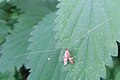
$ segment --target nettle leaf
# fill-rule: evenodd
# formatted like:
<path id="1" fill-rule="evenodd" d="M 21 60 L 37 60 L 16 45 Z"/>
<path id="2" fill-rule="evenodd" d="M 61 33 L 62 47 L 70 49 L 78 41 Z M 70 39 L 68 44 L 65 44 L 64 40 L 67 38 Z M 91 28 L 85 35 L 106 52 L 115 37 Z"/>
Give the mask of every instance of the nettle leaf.
<path id="1" fill-rule="evenodd" d="M 8 1 L 6 2 L 12 1 L 16 1 L 14 0 L 0 0 L 0 3 L 4 1 Z"/>
<path id="2" fill-rule="evenodd" d="M 10 29 L 9 26 L 6 25 L 5 21 L 1 20 L 0 21 L 0 45 L 5 39 L 5 38 L 7 35 Z"/>
<path id="3" fill-rule="evenodd" d="M 14 72 L 11 72 L 7 71 L 3 73 L 0 72 L 0 80 L 15 80 L 13 76 Z"/>
<path id="4" fill-rule="evenodd" d="M 55 28 L 55 30 L 57 30 L 56 38 L 59 39 L 56 47 L 59 48 L 69 48 L 69 51 L 73 53 L 74 61 L 75 62 L 69 69 L 69 71 L 65 79 L 63 80 L 100 80 L 100 77 L 105 78 L 106 76 L 106 69 L 105 65 L 111 67 L 113 66 L 113 62 L 111 56 L 117 56 L 118 54 L 118 52 L 116 40 L 119 41 L 120 41 L 120 26 L 119 28 L 120 22 L 120 17 L 119 12 L 120 14 L 120 9 L 119 7 L 120 1 L 116 0 L 91 0 L 58 0 L 61 1 L 60 4 L 56 7 L 60 8 L 57 13 L 58 15 L 57 19 L 56 20 L 57 25 Z"/>
<path id="5" fill-rule="evenodd" d="M 120 80 L 120 72 L 118 72 L 115 78 L 115 80 Z"/>
<path id="6" fill-rule="evenodd" d="M 114 74 L 110 76 L 112 76 L 114 75 L 114 80 L 120 80 L 120 64 L 118 67 L 117 65 L 114 69 L 114 73 L 113 71 Z"/>
<path id="7" fill-rule="evenodd" d="M 0 3 L 4 1 L 6 0 L 0 0 Z"/>
<path id="8" fill-rule="evenodd" d="M 50 12 L 50 10 L 46 8 L 42 7 L 37 7 L 40 9 L 36 10 L 37 9 L 24 13 L 26 14 L 21 15 L 19 19 L 17 24 L 15 24 L 15 28 L 12 32 L 11 35 L 7 36 L 6 41 L 3 45 L 3 50 L 1 51 L 2 53 L 2 57 L 0 59 L 0 64 L 3 64 L 1 65 L 0 65 L 0 69 L 1 71 L 10 70 L 14 68 L 16 65 L 18 69 L 19 68 L 23 65 L 21 64 L 23 64 L 27 62 L 29 60 L 27 60 L 25 55 L 23 54 L 27 54 L 28 50 L 27 52 L 27 48 L 29 44 L 28 40 L 30 36 L 30 32 L 32 31 L 32 27 L 38 23 L 41 19 L 43 17 Z M 25 56 L 22 56 L 23 55 Z"/>
<path id="9" fill-rule="evenodd" d="M 34 80 L 32 79 L 37 80 L 64 80 L 64 76 L 66 75 L 64 71 L 63 73 L 61 69 L 63 65 L 63 64 L 61 65 L 59 61 L 60 49 L 55 49 L 56 42 L 58 42 L 54 39 L 56 32 L 52 30 L 55 26 L 55 21 L 54 23 L 56 16 L 56 14 L 54 13 L 52 13 L 50 14 L 43 19 L 43 20 L 39 22 L 39 24 L 34 27 L 34 31 L 30 34 L 33 35 L 30 39 L 31 43 L 31 44 L 28 49 L 32 52 L 29 53 L 28 59 L 29 57 L 30 61 L 28 65 L 31 69 L 31 74 L 29 76 L 28 80 Z"/>
<path id="10" fill-rule="evenodd" d="M 30 11 L 34 9 L 38 10 L 38 7 L 44 7 L 48 8 L 52 11 L 56 10 L 56 7 L 55 7 L 57 4 L 57 0 L 17 0 L 12 3 L 15 5 L 17 5 L 18 8 L 22 9 L 22 11 Z M 27 6 L 26 7 L 26 5 L 27 5 Z M 34 8 L 31 8 L 32 7 Z"/>

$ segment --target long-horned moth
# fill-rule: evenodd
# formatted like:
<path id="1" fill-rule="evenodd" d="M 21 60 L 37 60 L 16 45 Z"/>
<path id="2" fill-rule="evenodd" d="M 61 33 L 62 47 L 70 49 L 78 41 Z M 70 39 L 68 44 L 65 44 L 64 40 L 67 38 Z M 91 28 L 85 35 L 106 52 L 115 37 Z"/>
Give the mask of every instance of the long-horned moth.
<path id="1" fill-rule="evenodd" d="M 64 65 L 67 65 L 69 59 L 69 61 L 72 65 L 73 63 L 74 65 L 73 56 L 72 58 L 68 49 L 65 50 L 64 59 L 63 58 L 64 62 Z"/>

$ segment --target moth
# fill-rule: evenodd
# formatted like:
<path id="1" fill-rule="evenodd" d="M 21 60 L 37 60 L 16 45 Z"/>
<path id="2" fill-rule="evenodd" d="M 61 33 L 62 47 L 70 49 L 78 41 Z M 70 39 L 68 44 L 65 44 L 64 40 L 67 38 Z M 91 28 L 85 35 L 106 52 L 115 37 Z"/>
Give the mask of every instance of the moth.
<path id="1" fill-rule="evenodd" d="M 69 50 L 67 48 L 65 51 L 64 57 L 63 61 L 64 59 L 64 65 L 67 65 L 68 61 L 72 64 L 74 64 L 73 58 L 70 54 Z"/>

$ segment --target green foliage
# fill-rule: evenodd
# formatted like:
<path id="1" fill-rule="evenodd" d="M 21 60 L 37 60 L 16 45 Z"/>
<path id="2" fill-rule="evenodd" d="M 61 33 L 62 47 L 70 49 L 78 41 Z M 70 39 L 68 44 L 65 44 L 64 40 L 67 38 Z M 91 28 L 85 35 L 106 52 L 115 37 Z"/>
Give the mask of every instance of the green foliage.
<path id="1" fill-rule="evenodd" d="M 107 76 L 105 80 L 119 80 L 120 78 L 120 43 L 118 42 L 117 41 L 118 47 L 118 57 L 114 57 L 113 60 L 113 68 L 111 68 L 107 67 Z"/>
<path id="2" fill-rule="evenodd" d="M 0 72 L 0 80 L 15 80 L 12 75 L 15 73 L 7 71 L 3 73 Z"/>
<path id="3" fill-rule="evenodd" d="M 16 0 L 0 0 L 0 2 L 7 2 L 14 1 Z"/>
<path id="4" fill-rule="evenodd" d="M 106 72 L 105 65 L 111 67 L 112 67 L 113 63 L 111 56 L 117 56 L 118 52 L 116 40 L 120 41 L 120 37 L 117 36 L 120 34 L 120 26 L 119 28 L 120 22 L 119 24 L 120 19 L 118 13 L 120 13 L 119 2 L 116 1 L 118 0 L 113 1 L 107 0 L 103 1 L 99 0 L 100 1 L 94 0 L 69 0 L 61 0 L 61 3 L 58 5 L 59 11 L 57 12 L 58 16 L 56 20 L 57 25 L 55 29 L 56 30 L 58 31 L 56 37 L 58 40 L 59 38 L 57 45 L 58 48 L 62 47 L 66 48 L 66 47 L 70 49 L 74 54 L 74 58 L 76 55 L 75 63 L 69 70 L 66 80 L 99 80 L 100 77 L 105 78 L 106 78 Z"/>
<path id="5" fill-rule="evenodd" d="M 116 0 L 59 0 L 59 5 L 57 0 L 12 0 L 8 2 L 5 0 L 0 3 L 0 44 L 2 56 L 0 58 L 0 71 L 5 72 L 6 70 L 13 71 L 16 66 L 16 72 L 9 75 L 12 72 L 6 73 L 0 73 L 0 80 L 4 79 L 4 80 L 8 80 L 9 76 L 14 76 L 16 80 L 20 77 L 25 76 L 22 73 L 22 75 L 18 72 L 20 67 L 24 64 L 28 70 L 30 69 L 31 74 L 28 76 L 28 80 L 104 80 L 120 80 L 120 59 L 118 55 L 119 50 L 116 41 L 120 42 L 120 14 L 119 16 L 120 10 L 119 5 L 120 1 Z M 71 54 L 74 59 L 74 64 L 68 63 L 65 67 L 63 63 L 63 59 L 64 53 L 66 48 L 68 48 Z M 111 56 L 116 57 L 118 58 L 112 58 Z M 2 76 L 6 77 L 6 79 L 3 78 Z M 57 4 L 57 9 L 56 7 Z"/>
<path id="6" fill-rule="evenodd" d="M 4 41 L 6 36 L 8 33 L 10 29 L 6 24 L 4 21 L 0 20 L 0 44 Z"/>
<path id="7" fill-rule="evenodd" d="M 120 72 L 118 72 L 118 74 L 116 76 L 115 80 L 120 80 Z"/>
<path id="8" fill-rule="evenodd" d="M 20 73 L 18 73 L 20 72 L 16 70 L 16 67 L 15 69 L 14 78 L 17 80 L 22 80 L 22 77 Z"/>
<path id="9" fill-rule="evenodd" d="M 42 19 L 40 18 L 49 12 L 49 10 L 45 8 L 41 8 L 41 9 L 35 12 L 32 12 L 32 11 L 28 13 L 26 12 L 25 14 L 21 15 L 19 20 L 17 21 L 20 23 L 15 24 L 15 28 L 11 33 L 11 35 L 7 36 L 6 41 L 3 45 L 3 48 L 2 53 L 4 53 L 4 54 L 1 58 L 0 63 L 3 65 L 0 65 L 0 70 L 4 70 L 9 69 L 9 70 L 13 68 L 15 66 L 17 66 L 19 69 L 22 64 L 27 62 L 26 57 L 27 56 L 17 57 L 18 56 L 24 54 L 28 52 L 27 49 L 27 48 L 29 44 L 28 40 L 30 36 L 30 31 L 31 33 L 32 27 L 36 24 L 38 24 L 36 23 Z"/>
<path id="10" fill-rule="evenodd" d="M 59 76 L 55 74 L 59 70 L 60 66 L 59 68 L 60 63 L 58 63 L 59 59 L 59 50 L 53 50 L 51 49 L 55 49 L 56 41 L 54 38 L 55 34 L 55 31 L 54 33 L 53 29 L 55 25 L 55 22 L 54 21 L 56 16 L 55 13 L 52 13 L 46 17 L 40 22 L 39 23 L 39 24 L 34 27 L 34 31 L 31 34 L 34 36 L 29 40 L 32 42 L 30 46 L 29 45 L 29 50 L 31 50 L 31 54 L 33 51 L 33 53 L 37 51 L 39 51 L 35 54 L 32 54 L 27 57 L 31 60 L 30 61 L 28 65 L 31 69 L 31 73 L 29 77 L 29 80 L 34 80 L 32 79 L 39 80 L 59 80 Z M 51 51 L 47 51 L 48 50 L 52 50 Z M 44 35 L 44 36 L 41 35 L 45 34 Z M 45 52 L 40 52 L 43 51 Z M 47 50 L 45 51 L 43 50 Z M 49 69 L 48 67 L 49 65 Z M 46 34 L 47 33 L 49 34 Z M 38 44 L 40 45 L 37 45 Z M 46 46 L 47 45 L 49 46 Z M 33 63 L 35 64 L 32 64 Z"/>
<path id="11" fill-rule="evenodd" d="M 43 7 L 44 7 L 48 8 L 52 11 L 56 10 L 56 7 L 55 7 L 57 3 L 57 0 L 17 0 L 13 2 L 14 5 L 18 5 L 16 6 L 21 9 L 23 11 L 33 11 L 34 13 L 35 9 L 37 12 L 38 8 Z M 26 5 L 27 5 L 27 6 L 26 7 Z"/>

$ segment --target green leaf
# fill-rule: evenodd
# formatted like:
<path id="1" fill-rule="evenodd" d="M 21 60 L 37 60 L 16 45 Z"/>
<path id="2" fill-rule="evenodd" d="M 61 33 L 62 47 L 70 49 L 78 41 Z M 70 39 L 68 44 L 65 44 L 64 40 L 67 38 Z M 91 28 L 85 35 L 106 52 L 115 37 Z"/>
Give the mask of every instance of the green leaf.
<path id="1" fill-rule="evenodd" d="M 118 72 L 115 78 L 115 80 L 120 80 L 120 72 Z"/>
<path id="2" fill-rule="evenodd" d="M 15 80 L 13 77 L 14 72 L 11 72 L 7 71 L 3 73 L 0 72 L 0 80 Z"/>
<path id="3" fill-rule="evenodd" d="M 29 76 L 28 80 L 34 80 L 32 79 L 36 80 L 64 80 L 64 76 L 66 75 L 65 72 L 62 72 L 62 68 L 63 64 L 61 65 L 62 62 L 60 61 L 59 63 L 59 59 L 60 51 L 59 49 L 55 49 L 55 46 L 57 41 L 54 39 L 55 35 L 55 33 L 57 32 L 53 31 L 54 25 L 55 27 L 55 23 L 54 21 L 56 17 L 55 13 L 51 13 L 51 14 L 47 16 L 40 22 L 39 23 L 39 24 L 34 27 L 34 31 L 31 34 L 33 35 L 31 39 L 30 37 L 30 41 L 32 42 L 28 49 L 32 51 L 30 52 L 28 58 L 29 56 L 30 61 L 28 65 L 31 69 L 31 74 Z M 61 75 L 61 79 L 60 78 Z"/>
<path id="4" fill-rule="evenodd" d="M 0 10 L 0 19 L 4 19 L 7 15 L 5 11 L 1 9 Z M 0 3 L 0 5 L 1 5 L 1 4 Z M 0 6 L 0 8 L 1 8 L 1 7 Z"/>
<path id="5" fill-rule="evenodd" d="M 50 9 L 52 11 L 56 10 L 57 0 L 17 0 L 12 3 L 17 6 L 19 8 L 23 10 L 21 11 L 27 11 L 38 10 L 39 8 L 37 7 L 44 7 Z M 27 5 L 27 6 L 26 7 L 26 5 Z"/>
<path id="6" fill-rule="evenodd" d="M 5 1 L 9 2 L 12 1 L 16 1 L 14 0 L 0 0 L 0 3 Z"/>
<path id="7" fill-rule="evenodd" d="M 20 72 L 16 70 L 18 69 L 15 68 L 15 72 L 14 76 L 15 80 L 22 80 L 22 76 Z"/>
<path id="8" fill-rule="evenodd" d="M 4 1 L 6 0 L 0 0 L 0 3 Z"/>
<path id="9" fill-rule="evenodd" d="M 4 41 L 6 36 L 8 33 L 10 29 L 6 24 L 4 21 L 0 20 L 0 44 Z"/>
<path id="10" fill-rule="evenodd" d="M 56 35 L 57 40 L 58 38 L 57 48 L 69 48 L 69 51 L 74 54 L 72 54 L 74 58 L 74 65 L 71 65 L 71 68 L 69 68 L 69 71 L 65 80 L 100 80 L 100 77 L 105 78 L 106 76 L 106 70 L 105 65 L 111 67 L 113 66 L 113 62 L 111 56 L 117 56 L 118 52 L 116 40 L 119 41 L 120 41 L 120 36 L 119 38 L 120 32 L 120 26 L 119 28 L 120 22 L 120 17 L 119 12 L 120 14 L 120 9 L 119 7 L 120 1 L 116 0 L 112 1 L 114 0 L 58 0 L 61 1 L 60 4 L 56 7 L 60 8 L 57 13 L 58 15 L 57 19 L 56 20 L 57 26 L 56 24 L 55 30 L 58 31 Z"/>
<path id="11" fill-rule="evenodd" d="M 28 40 L 30 36 L 30 32 L 32 31 L 32 27 L 38 23 L 44 15 L 45 16 L 48 12 L 49 14 L 50 10 L 46 8 L 41 7 L 37 7 L 39 8 L 37 11 L 33 12 L 35 11 L 27 12 L 19 17 L 21 18 L 19 19 L 17 24 L 15 24 L 15 28 L 12 32 L 11 35 L 7 36 L 6 41 L 3 45 L 2 56 L 0 59 L 0 64 L 3 64 L 1 65 L 0 65 L 0 69 L 1 71 L 10 70 L 14 69 L 15 65 L 18 69 L 19 68 L 23 65 L 21 64 L 27 63 L 28 59 L 27 61 L 26 56 L 22 56 L 22 55 L 26 55 L 28 51 L 27 52 L 27 48 L 29 44 Z"/>

